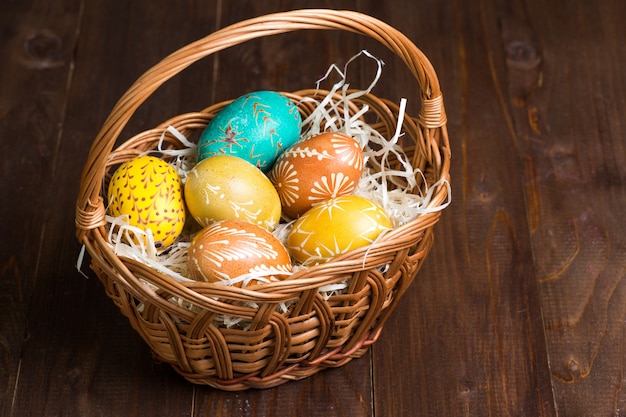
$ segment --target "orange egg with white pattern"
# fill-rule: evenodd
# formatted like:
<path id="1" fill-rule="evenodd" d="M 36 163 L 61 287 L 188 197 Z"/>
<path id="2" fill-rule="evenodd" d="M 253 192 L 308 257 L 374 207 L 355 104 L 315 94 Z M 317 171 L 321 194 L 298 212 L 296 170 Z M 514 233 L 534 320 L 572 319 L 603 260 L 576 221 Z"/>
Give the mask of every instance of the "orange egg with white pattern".
<path id="1" fill-rule="evenodd" d="M 252 284 L 287 278 L 292 269 L 291 259 L 286 249 L 280 240 L 261 226 L 242 220 L 222 220 L 211 224 L 203 229 L 193 238 L 188 251 L 188 265 L 191 278 L 197 281 L 206 282 L 222 282 L 239 287 Z"/>
<path id="2" fill-rule="evenodd" d="M 281 203 L 283 215 L 288 218 L 294 219 L 300 216 L 315 205 L 336 197 L 352 194 L 358 185 L 364 166 L 364 158 L 362 149 L 358 141 L 347 135 L 336 132 L 324 132 L 310 137 L 293 145 L 282 153 L 273 166 L 268 176 L 278 192 Z"/>

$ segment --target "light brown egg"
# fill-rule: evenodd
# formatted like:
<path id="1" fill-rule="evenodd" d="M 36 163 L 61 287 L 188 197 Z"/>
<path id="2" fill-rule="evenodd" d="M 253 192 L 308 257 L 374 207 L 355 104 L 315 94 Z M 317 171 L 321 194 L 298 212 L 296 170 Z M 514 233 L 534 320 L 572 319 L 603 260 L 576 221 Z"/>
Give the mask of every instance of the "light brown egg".
<path id="1" fill-rule="evenodd" d="M 188 255 L 188 262 L 191 278 L 197 281 L 214 282 L 225 281 L 229 284 L 239 286 L 267 281 L 271 279 L 283 279 L 288 276 L 291 271 L 292 266 L 290 257 L 284 245 L 272 234 L 262 227 L 247 221 L 235 220 L 223 220 L 211 224 L 200 231 L 193 239 L 190 245 Z"/>
<path id="2" fill-rule="evenodd" d="M 280 220 L 281 214 L 281 203 L 277 192 L 270 181 L 264 173 L 246 160 L 232 155 L 219 155 L 209 157 L 199 162 L 189 173 L 184 188 L 185 201 L 190 214 L 202 226 L 206 226 L 215 221 L 226 220 L 242 220 L 254 223 L 270 231 L 274 229 Z"/>
<path id="3" fill-rule="evenodd" d="M 278 192 L 281 202 L 283 214 L 287 217 L 292 219 L 297 218 L 313 206 L 333 198 L 352 194 L 357 186 L 363 170 L 364 161 L 362 149 L 357 141 L 351 137 L 337 132 L 327 132 L 313 136 L 290 147 L 278 158 L 269 174 L 270 179 Z"/>

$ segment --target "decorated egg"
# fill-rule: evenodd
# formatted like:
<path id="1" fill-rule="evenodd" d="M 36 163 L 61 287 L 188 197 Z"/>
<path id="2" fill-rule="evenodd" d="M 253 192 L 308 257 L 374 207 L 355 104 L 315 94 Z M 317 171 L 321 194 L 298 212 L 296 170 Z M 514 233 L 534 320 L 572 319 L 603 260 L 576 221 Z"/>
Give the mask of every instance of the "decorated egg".
<path id="1" fill-rule="evenodd" d="M 287 97 L 280 93 L 272 91 L 256 91 L 240 97 L 224 107 L 206 127 L 199 140 L 198 147 L 198 160 L 217 155 L 232 155 L 240 157 L 248 161 L 258 168 L 265 172 L 270 169 L 277 157 L 287 148 L 293 144 L 299 139 L 302 122 L 300 113 L 294 103 Z"/>
<path id="2" fill-rule="evenodd" d="M 333 198 L 314 206 L 294 222 L 287 240 L 287 247 L 291 256 L 304 265 L 312 265 L 326 262 L 333 258 L 350 251 L 371 244 L 382 232 L 392 228 L 392 223 L 384 209 L 372 201 L 361 196 L 352 195 Z"/>
<path id="3" fill-rule="evenodd" d="M 272 278 L 283 279 L 291 272 L 292 267 L 289 255 L 283 244 L 272 234 L 263 228 L 249 222 L 236 220 L 224 220 L 203 228 L 193 239 L 190 245 L 188 255 L 188 264 L 191 278 L 198 281 L 214 282 L 225 281 L 237 286 L 242 286 L 243 282 L 257 283 L 266 282 Z"/>
<path id="4" fill-rule="evenodd" d="M 333 132 L 327 132 L 310 137 L 292 146 L 279 156 L 268 176 L 277 190 L 281 201 L 283 214 L 292 219 L 298 217 L 314 205 L 332 198 L 352 194 L 357 186 L 363 170 L 364 160 L 362 149 L 357 141 L 351 137 L 341 133 Z"/>
<path id="5" fill-rule="evenodd" d="M 275 228 L 280 219 L 281 213 L 280 201 L 277 192 L 265 174 L 249 162 L 239 157 L 226 155 L 208 157 L 196 164 L 188 174 L 184 189 L 185 200 L 190 214 L 201 226 L 206 226 L 215 221 L 232 219 L 249 221 L 271 231 Z"/>
<path id="6" fill-rule="evenodd" d="M 144 231 L 152 233 L 156 248 L 162 248 L 171 245 L 182 232 L 186 215 L 182 192 L 182 182 L 175 169 L 165 161 L 153 156 L 139 156 L 122 164 L 115 172 L 110 181 L 107 194 L 109 214 L 114 217 L 125 216 L 128 224 L 139 228 Z"/>

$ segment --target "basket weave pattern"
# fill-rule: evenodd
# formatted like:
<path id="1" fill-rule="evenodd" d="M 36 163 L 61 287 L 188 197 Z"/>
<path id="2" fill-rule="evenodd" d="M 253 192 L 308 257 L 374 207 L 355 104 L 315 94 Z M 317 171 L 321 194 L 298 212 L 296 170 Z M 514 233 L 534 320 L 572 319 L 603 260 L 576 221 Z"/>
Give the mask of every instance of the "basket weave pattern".
<path id="1" fill-rule="evenodd" d="M 93 143 L 82 177 L 76 212 L 77 237 L 91 256 L 91 267 L 102 282 L 106 292 L 153 351 L 156 358 L 171 365 L 189 381 L 228 390 L 272 387 L 290 380 L 305 378 L 325 368 L 341 366 L 354 358 L 361 357 L 378 338 L 385 322 L 416 275 L 433 243 L 433 227 L 440 218 L 440 210 L 423 214 L 384 235 L 372 245 L 347 253 L 327 263 L 299 271 L 286 280 L 243 289 L 216 284 L 179 282 L 135 260 L 117 256 L 108 241 L 103 190 L 115 166 L 145 151 L 156 149 L 165 129 L 170 125 L 187 137 L 203 129 L 228 102 L 215 104 L 199 112 L 179 115 L 148 131 L 140 133 L 113 149 L 121 131 L 137 108 L 163 83 L 202 57 L 253 38 L 302 29 L 339 29 L 370 36 L 387 46 L 399 56 L 415 76 L 421 93 L 420 113 L 416 119 L 405 115 L 403 126 L 406 153 L 425 176 L 417 181 L 425 189 L 441 179 L 448 180 L 450 155 L 445 113 L 436 75 L 428 60 L 404 35 L 374 18 L 354 12 L 326 10 L 302 10 L 262 16 L 224 28 L 173 53 L 143 75 L 117 103 Z M 367 104 L 370 109 L 366 115 L 369 124 L 385 137 L 393 136 L 399 117 L 398 105 L 369 94 L 357 99 L 355 108 Z M 429 205 L 439 206 L 449 199 L 447 186 L 437 186 Z M 325 297 L 319 288 L 341 282 L 348 282 L 347 290 Z M 303 90 L 284 94 L 297 101 L 304 97 L 319 97 L 326 92 Z M 166 132 L 165 139 L 168 147 L 179 148 L 183 146 L 174 136 Z M 223 326 L 224 315 L 241 319 L 238 326 Z M 314 109 L 305 103 L 299 107 L 304 118 Z"/>

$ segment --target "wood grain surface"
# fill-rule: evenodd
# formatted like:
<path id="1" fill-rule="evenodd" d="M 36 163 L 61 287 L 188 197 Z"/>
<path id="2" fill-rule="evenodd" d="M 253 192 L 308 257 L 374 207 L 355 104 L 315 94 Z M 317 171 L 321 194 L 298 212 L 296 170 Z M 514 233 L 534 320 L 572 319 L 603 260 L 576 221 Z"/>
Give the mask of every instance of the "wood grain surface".
<path id="1" fill-rule="evenodd" d="M 0 134 L 2 140 L 0 194 L 0 415 L 5 416 L 544 416 L 621 416 L 625 414 L 626 227 L 623 219 L 626 196 L 626 4 L 621 0 L 463 0 L 213 1 L 4 0 L 0 5 Z M 80 175 L 91 142 L 116 101 L 141 74 L 171 52 L 228 24 L 270 12 L 311 7 L 358 10 L 387 22 L 410 37 L 432 61 L 441 82 L 452 146 L 452 202 L 435 229 L 435 243 L 416 281 L 406 293 L 375 344 L 365 356 L 343 367 L 271 389 L 230 393 L 188 383 L 167 366 L 154 361 L 147 347 L 112 303 L 86 265 L 76 268 L 80 247 L 75 238 L 74 209 Z M 400 61 L 371 40 L 343 32 L 304 31 L 251 41 L 206 58 L 164 85 L 135 114 L 122 137 L 153 127 L 167 118 L 257 89 L 292 90 L 311 87 L 332 63 L 340 65 L 364 48 L 385 61 L 383 76 L 373 93 L 392 100 L 409 99 L 409 113 L 417 108 L 417 84 Z M 370 66 L 361 65 L 350 76 L 353 87 L 366 87 L 373 74 Z"/>

